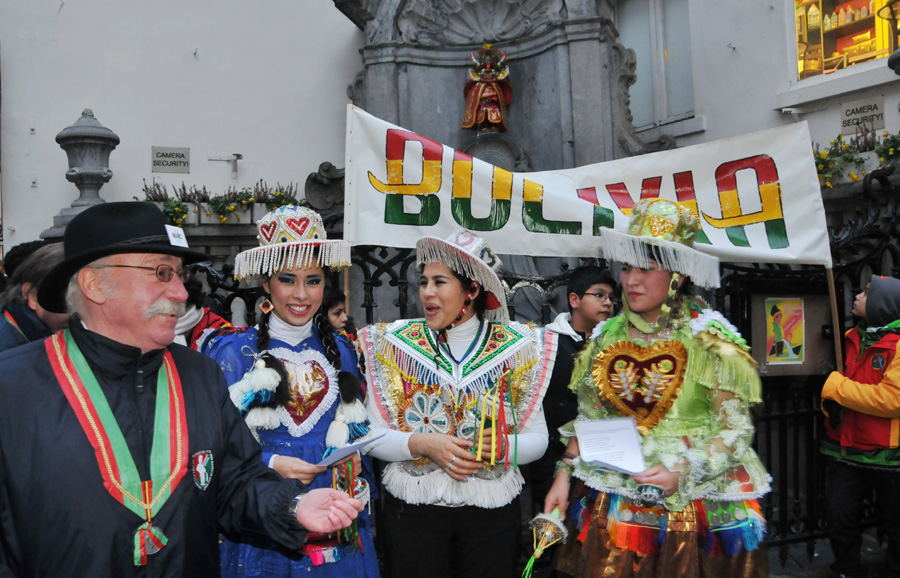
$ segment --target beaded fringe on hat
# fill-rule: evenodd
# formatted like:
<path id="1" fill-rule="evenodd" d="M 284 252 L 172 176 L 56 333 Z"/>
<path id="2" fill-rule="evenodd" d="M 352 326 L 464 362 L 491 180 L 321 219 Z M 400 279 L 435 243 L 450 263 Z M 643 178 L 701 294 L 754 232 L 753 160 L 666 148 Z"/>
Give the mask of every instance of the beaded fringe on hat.
<path id="1" fill-rule="evenodd" d="M 657 259 L 650 250 L 650 246 L 656 247 L 660 261 L 659 265 L 666 270 L 688 276 L 696 284 L 706 288 L 718 288 L 720 284 L 719 263 L 717 258 L 680 243 L 647 236 L 635 236 L 605 228 L 598 240 L 604 258 L 644 269 L 650 267 L 650 262 Z"/>
<path id="2" fill-rule="evenodd" d="M 313 259 L 317 259 L 317 265 L 321 267 L 338 268 L 344 268 L 351 265 L 351 251 L 350 244 L 341 240 L 317 240 L 315 241 L 302 241 L 290 243 L 281 243 L 259 247 L 239 253 L 235 259 L 235 269 L 234 278 L 239 279 L 247 279 L 255 275 L 271 275 L 281 270 L 286 264 L 290 264 L 292 269 L 308 268 L 312 265 Z"/>

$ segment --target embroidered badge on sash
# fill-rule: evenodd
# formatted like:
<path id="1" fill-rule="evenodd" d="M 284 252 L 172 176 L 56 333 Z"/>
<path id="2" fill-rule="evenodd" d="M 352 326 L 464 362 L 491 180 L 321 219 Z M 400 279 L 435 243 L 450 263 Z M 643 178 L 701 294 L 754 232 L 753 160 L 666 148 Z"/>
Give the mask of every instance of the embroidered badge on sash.
<path id="1" fill-rule="evenodd" d="M 885 365 L 885 357 L 881 354 L 875 354 L 871 360 L 871 364 L 872 368 L 880 371 L 884 369 Z"/>
<path id="2" fill-rule="evenodd" d="M 214 465 L 213 455 L 211 450 L 196 451 L 192 456 L 191 467 L 195 483 L 198 488 L 205 491 L 211 481 L 213 473 Z"/>
<path id="3" fill-rule="evenodd" d="M 599 394 L 606 403 L 619 414 L 634 417 L 641 433 L 645 435 L 662 420 L 676 399 L 683 382 L 687 361 L 686 347 L 679 341 L 657 342 L 646 348 L 641 347 L 630 341 L 622 341 L 605 348 L 594 360 L 592 375 Z"/>

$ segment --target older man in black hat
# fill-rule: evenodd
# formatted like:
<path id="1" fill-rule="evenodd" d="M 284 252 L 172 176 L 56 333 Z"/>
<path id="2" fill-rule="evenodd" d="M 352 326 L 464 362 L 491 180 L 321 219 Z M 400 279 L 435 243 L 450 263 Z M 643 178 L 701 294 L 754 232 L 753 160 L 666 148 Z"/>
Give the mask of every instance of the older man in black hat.
<path id="1" fill-rule="evenodd" d="M 298 480 L 284 480 L 260 461 L 258 446 L 229 398 L 222 373 L 213 361 L 182 346 L 171 346 L 176 321 L 183 312 L 185 265 L 208 258 L 188 248 L 180 229 L 167 226 L 162 212 L 148 203 L 108 203 L 88 209 L 72 220 L 65 233 L 65 259 L 48 274 L 37 295 L 46 310 L 73 313 L 69 329 L 0 356 L 0 576 L 218 576 L 218 532 L 237 539 L 274 540 L 294 550 L 304 543 L 305 531 L 330 532 L 349 525 L 363 505 L 332 489 L 309 491 Z"/>

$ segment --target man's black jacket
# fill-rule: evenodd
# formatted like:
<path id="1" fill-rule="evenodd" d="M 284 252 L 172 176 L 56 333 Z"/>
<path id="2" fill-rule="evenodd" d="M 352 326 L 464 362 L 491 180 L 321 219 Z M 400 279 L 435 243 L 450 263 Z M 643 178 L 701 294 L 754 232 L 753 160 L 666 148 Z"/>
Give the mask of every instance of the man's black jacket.
<path id="1" fill-rule="evenodd" d="M 289 514 L 290 500 L 306 489 L 298 480 L 284 480 L 261 462 L 259 447 L 230 400 L 225 379 L 215 362 L 182 346 L 169 346 L 182 382 L 189 435 L 188 471 L 152 522 L 168 537 L 168 545 L 148 558 L 148 566 L 134 567 L 134 534 L 143 520 L 115 500 L 104 487 L 95 452 L 53 373 L 43 340 L 0 354 L 0 576 L 54 576 L 215 576 L 219 575 L 218 532 L 237 539 L 237 535 L 267 534 L 290 548 L 299 548 L 306 536 Z M 164 358 L 162 349 L 146 354 L 88 331 L 73 319 L 72 334 L 103 389 L 143 480 L 148 478 L 158 371 Z M 213 472 L 210 483 L 202 490 L 190 456 L 206 451 L 212 452 Z"/>

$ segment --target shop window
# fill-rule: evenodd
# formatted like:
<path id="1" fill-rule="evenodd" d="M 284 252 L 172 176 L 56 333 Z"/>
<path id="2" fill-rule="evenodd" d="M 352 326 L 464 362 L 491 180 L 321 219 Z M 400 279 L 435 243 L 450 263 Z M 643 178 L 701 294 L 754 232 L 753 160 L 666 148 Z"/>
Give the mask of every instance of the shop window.
<path id="1" fill-rule="evenodd" d="M 800 80 L 824 74 L 828 74 L 871 60 L 889 56 L 896 46 L 896 28 L 898 21 L 894 19 L 893 5 L 898 0 L 795 0 L 794 9 L 797 44 L 798 75 Z"/>
<path id="2" fill-rule="evenodd" d="M 690 47 L 690 23 L 688 13 L 689 0 L 630 0 L 617 6 L 616 21 L 620 43 L 634 51 L 637 59 L 637 79 L 630 89 L 631 110 L 634 126 L 640 129 L 669 123 L 693 116 L 694 111 L 692 69 Z"/>

